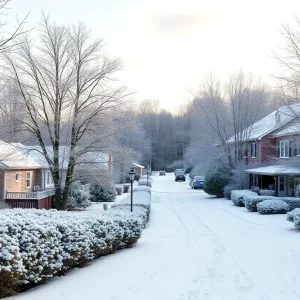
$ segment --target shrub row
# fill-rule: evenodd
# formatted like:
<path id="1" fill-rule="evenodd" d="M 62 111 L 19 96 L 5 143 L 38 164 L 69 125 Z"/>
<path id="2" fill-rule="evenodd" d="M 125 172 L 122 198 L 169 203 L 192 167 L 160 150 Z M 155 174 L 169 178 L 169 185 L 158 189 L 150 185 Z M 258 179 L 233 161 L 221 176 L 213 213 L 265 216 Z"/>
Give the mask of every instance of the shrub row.
<path id="1" fill-rule="evenodd" d="M 285 213 L 291 210 L 296 208 L 300 208 L 300 198 L 288 197 L 279 197 L 267 196 L 274 194 L 266 190 L 260 190 L 259 194 L 263 194 L 267 194 L 263 196 L 251 191 L 247 190 L 233 190 L 231 193 L 231 199 L 236 206 L 244 206 L 250 211 L 255 212 L 257 211 L 262 214 L 281 213 Z M 263 193 L 260 192 L 264 191 Z"/>
<path id="2" fill-rule="evenodd" d="M 297 208 L 295 209 L 290 212 L 288 212 L 287 219 L 288 221 L 293 222 L 295 227 L 298 229 L 300 229 L 300 208 Z"/>
<path id="3" fill-rule="evenodd" d="M 51 277 L 63 274 L 72 268 L 82 266 L 91 260 L 123 248 L 130 247 L 138 241 L 149 217 L 151 198 L 151 193 L 143 191 L 138 191 L 134 193 L 137 202 L 134 209 L 134 213 L 129 212 L 125 202 L 108 211 L 95 214 L 88 212 L 60 212 L 55 210 L 13 209 L 0 210 L 0 298 L 5 297 L 13 294 L 21 290 L 27 289 L 36 284 L 47 281 Z"/>
<path id="4" fill-rule="evenodd" d="M 149 187 L 145 186 L 138 186 L 133 189 L 133 210 L 134 214 L 136 212 L 143 217 L 143 225 L 145 226 L 147 221 L 149 220 L 151 208 L 151 190 Z M 128 196 L 121 200 L 120 202 L 112 204 L 111 208 L 114 210 L 115 209 L 119 209 L 123 210 L 128 211 L 131 209 L 131 197 L 129 194 Z"/>
<path id="5" fill-rule="evenodd" d="M 233 203 L 235 206 L 239 206 L 243 207 L 245 206 L 244 201 L 244 197 L 249 196 L 257 196 L 257 193 L 253 192 L 249 190 L 232 190 L 231 193 L 231 199 Z"/>

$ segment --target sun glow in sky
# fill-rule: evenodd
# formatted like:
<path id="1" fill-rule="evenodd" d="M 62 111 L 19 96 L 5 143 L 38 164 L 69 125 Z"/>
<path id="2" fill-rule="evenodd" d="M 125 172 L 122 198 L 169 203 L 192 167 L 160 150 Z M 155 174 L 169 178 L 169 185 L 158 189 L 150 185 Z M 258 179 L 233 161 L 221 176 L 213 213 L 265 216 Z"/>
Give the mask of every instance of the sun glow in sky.
<path id="1" fill-rule="evenodd" d="M 109 55 L 123 58 L 123 70 L 119 77 L 130 89 L 136 92 L 135 96 L 136 100 L 151 99 L 160 100 L 162 107 L 174 112 L 183 99 L 188 96 L 187 88 L 196 88 L 201 82 L 206 73 L 213 73 L 223 80 L 229 73 L 242 69 L 270 82 L 270 74 L 278 72 L 277 64 L 275 60 L 271 58 L 272 51 L 282 44 L 282 38 L 279 33 L 282 22 L 292 23 L 294 15 L 300 13 L 300 1 L 288 0 L 284 1 L 256 0 L 251 1 L 217 0 L 204 1 L 198 0 L 92 0 L 12 0 L 7 17 L 12 24 L 16 15 L 20 18 L 30 11 L 27 27 L 34 26 L 40 18 L 42 10 L 47 13 L 59 24 L 64 23 L 70 24 L 80 20 L 85 22 L 87 26 L 91 28 L 94 37 L 103 37 L 105 44 L 105 48 Z"/>

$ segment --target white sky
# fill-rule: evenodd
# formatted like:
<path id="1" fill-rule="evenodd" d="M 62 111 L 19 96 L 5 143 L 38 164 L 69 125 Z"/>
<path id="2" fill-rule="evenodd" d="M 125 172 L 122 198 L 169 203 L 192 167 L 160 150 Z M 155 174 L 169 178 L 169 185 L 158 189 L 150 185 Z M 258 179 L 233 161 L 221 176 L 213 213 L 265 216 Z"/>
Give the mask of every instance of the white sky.
<path id="1" fill-rule="evenodd" d="M 120 79 L 132 90 L 137 91 L 136 100 L 151 99 L 160 100 L 163 107 L 173 112 L 180 103 L 187 95 L 186 88 L 197 87 L 206 73 L 211 72 L 223 79 L 231 72 L 243 69 L 265 79 L 269 79 L 269 74 L 276 72 L 277 65 L 275 61 L 269 57 L 271 49 L 275 49 L 282 41 L 279 31 L 282 22 L 292 22 L 295 14 L 300 13 L 300 1 L 288 0 L 283 1 L 259 0 L 246 1 L 242 0 L 194 0 L 47 0 L 11 0 L 8 18 L 12 24 L 16 15 L 20 18 L 30 11 L 28 27 L 34 26 L 39 19 L 42 11 L 50 14 L 57 23 L 72 23 L 79 20 L 85 22 L 92 30 L 94 36 L 103 38 L 109 55 L 123 58 L 124 67 Z"/>

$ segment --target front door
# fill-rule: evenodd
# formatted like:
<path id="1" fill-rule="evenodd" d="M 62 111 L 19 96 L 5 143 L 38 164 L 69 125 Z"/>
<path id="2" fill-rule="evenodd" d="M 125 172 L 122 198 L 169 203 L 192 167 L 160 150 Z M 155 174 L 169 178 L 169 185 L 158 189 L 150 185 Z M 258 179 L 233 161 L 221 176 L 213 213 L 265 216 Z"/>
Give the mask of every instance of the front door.
<path id="1" fill-rule="evenodd" d="M 278 197 L 285 197 L 286 195 L 286 177 L 284 176 L 278 176 Z"/>

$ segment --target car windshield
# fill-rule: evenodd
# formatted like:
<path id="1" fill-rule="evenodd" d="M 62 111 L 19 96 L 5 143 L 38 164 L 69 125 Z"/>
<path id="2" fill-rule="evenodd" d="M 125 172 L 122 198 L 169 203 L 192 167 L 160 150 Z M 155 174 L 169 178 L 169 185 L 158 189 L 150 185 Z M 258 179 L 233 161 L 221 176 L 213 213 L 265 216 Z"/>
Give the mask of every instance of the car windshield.
<path id="1" fill-rule="evenodd" d="M 184 175 L 184 171 L 177 171 L 177 175 Z"/>
<path id="2" fill-rule="evenodd" d="M 204 180 L 202 176 L 195 176 L 194 179 L 198 181 L 203 181 Z"/>

